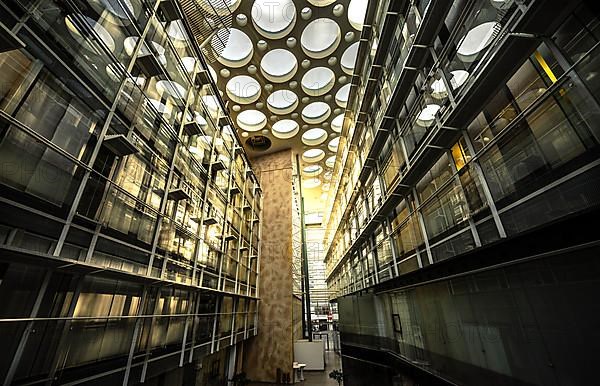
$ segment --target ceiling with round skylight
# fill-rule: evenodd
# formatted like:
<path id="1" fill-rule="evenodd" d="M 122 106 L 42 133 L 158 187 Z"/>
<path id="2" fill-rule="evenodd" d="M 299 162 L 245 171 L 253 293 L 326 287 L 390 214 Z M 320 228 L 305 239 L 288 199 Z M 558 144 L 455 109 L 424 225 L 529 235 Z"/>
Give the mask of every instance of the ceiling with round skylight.
<path id="1" fill-rule="evenodd" d="M 218 12 L 229 6 L 233 16 L 233 25 L 225 48 L 212 65 L 216 69 L 217 82 L 241 137 L 250 139 L 257 136 L 267 137 L 271 142 L 269 149 L 258 149 L 245 146 L 250 158 L 290 148 L 301 157 L 303 188 L 315 191 L 318 198 L 329 189 L 342 129 L 368 0 L 280 0 L 276 2 L 268 0 L 221 0 Z M 166 84 L 164 92 L 178 94 Z M 172 33 L 176 35 L 180 32 L 174 27 Z"/>

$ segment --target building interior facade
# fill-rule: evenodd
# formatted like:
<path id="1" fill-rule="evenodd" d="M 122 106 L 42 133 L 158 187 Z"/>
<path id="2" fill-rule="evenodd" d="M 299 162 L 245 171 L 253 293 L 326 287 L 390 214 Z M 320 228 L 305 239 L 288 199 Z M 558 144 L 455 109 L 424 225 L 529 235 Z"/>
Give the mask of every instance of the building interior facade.
<path id="1" fill-rule="evenodd" d="M 0 0 L 0 382 L 4 385 L 70 385 L 229 386 L 282 384 L 368 386 L 482 385 L 497 386 L 572 386 L 597 384 L 594 347 L 600 343 L 600 262 L 600 3 L 587 0 Z"/>

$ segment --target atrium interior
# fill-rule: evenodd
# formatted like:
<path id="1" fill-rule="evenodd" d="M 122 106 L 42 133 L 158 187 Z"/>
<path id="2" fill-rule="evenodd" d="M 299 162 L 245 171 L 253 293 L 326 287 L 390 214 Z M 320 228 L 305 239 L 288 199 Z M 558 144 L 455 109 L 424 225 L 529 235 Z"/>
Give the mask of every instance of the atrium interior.
<path id="1" fill-rule="evenodd" d="M 268 385 L 425 386 L 431 385 L 568 386 L 597 384 L 594 348 L 600 344 L 600 260 L 600 3 L 589 0 L 0 0 L 0 344 L 0 384 L 5 385 L 81 385 L 218 386 Z"/>

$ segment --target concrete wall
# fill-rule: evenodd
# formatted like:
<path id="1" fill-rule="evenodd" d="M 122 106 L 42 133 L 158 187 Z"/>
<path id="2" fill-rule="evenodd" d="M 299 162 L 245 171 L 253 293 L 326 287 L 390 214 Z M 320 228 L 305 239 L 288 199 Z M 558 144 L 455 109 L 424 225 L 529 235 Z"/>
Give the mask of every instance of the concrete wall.
<path id="1" fill-rule="evenodd" d="M 254 159 L 252 165 L 263 190 L 263 217 L 262 226 L 259 287 L 259 305 L 258 336 L 249 340 L 244 353 L 244 369 L 249 379 L 257 381 L 274 382 L 277 376 L 277 369 L 292 376 L 293 351 L 292 250 L 292 154 L 290 149 Z"/>

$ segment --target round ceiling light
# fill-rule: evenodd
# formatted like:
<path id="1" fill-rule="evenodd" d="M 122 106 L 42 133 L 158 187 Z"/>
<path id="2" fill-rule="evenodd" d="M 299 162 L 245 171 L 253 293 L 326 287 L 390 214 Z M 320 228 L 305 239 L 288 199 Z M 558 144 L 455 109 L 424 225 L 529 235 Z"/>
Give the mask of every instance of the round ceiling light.
<path id="1" fill-rule="evenodd" d="M 130 20 L 128 15 L 132 15 L 135 19 L 138 17 L 141 10 L 141 4 L 137 1 L 124 0 L 120 1 L 114 0 L 90 0 L 89 3 L 95 11 L 102 15 L 102 18 L 114 24 L 119 25 L 129 24 Z M 108 13 L 104 12 L 108 10 Z"/>
<path id="2" fill-rule="evenodd" d="M 272 133 L 276 138 L 283 139 L 288 139 L 294 137 L 299 131 L 299 126 L 297 122 L 293 120 L 289 119 L 284 119 L 274 123 L 272 126 Z"/>
<path id="3" fill-rule="evenodd" d="M 294 27 L 296 19 L 296 9 L 293 0 L 280 0 L 276 2 L 269 0 L 257 0 L 253 3 L 251 13 L 254 26 L 259 33 L 265 37 L 272 39 L 280 39 L 287 35 Z"/>
<path id="4" fill-rule="evenodd" d="M 469 63 L 475 61 L 480 52 L 482 51 L 490 45 L 496 35 L 496 31 L 500 30 L 501 24 L 495 21 L 490 21 L 478 25 L 469 30 L 458 45 L 457 52 L 458 58 L 465 62 Z"/>
<path id="5" fill-rule="evenodd" d="M 303 133 L 302 138 L 302 142 L 306 145 L 312 146 L 316 146 L 322 144 L 327 138 L 327 133 L 325 130 L 318 128 L 310 129 Z"/>
<path id="6" fill-rule="evenodd" d="M 296 73 L 298 66 L 296 57 L 289 51 L 285 49 L 275 49 L 266 53 L 263 57 L 260 63 L 261 72 L 269 81 L 281 83 L 290 80 Z"/>
<path id="7" fill-rule="evenodd" d="M 114 40 L 108 31 L 103 26 L 92 19 L 82 14 L 70 14 L 65 19 L 65 23 L 72 37 L 88 50 L 104 56 L 101 45 L 97 42 L 99 41 L 111 52 L 115 50 L 115 44 Z M 94 31 L 89 33 L 88 30 Z"/>
<path id="8" fill-rule="evenodd" d="M 254 103 L 259 97 L 261 93 L 261 85 L 253 78 L 246 75 L 238 75 L 229 80 L 226 85 L 226 92 L 230 99 L 237 103 L 244 104 Z"/>
<path id="9" fill-rule="evenodd" d="M 168 35 L 172 38 L 172 42 L 176 45 L 186 45 L 189 39 L 182 21 L 183 20 L 179 19 L 173 21 L 167 26 L 166 31 Z"/>
<path id="10" fill-rule="evenodd" d="M 261 112 L 257 110 L 244 110 L 238 114 L 237 119 L 237 124 L 243 129 L 251 132 L 258 131 L 265 127 L 267 120 L 266 116 Z"/>
<path id="11" fill-rule="evenodd" d="M 160 80 L 156 82 L 156 89 L 160 95 L 166 95 L 179 100 L 184 100 L 187 94 L 187 89 L 180 84 L 174 81 L 164 80 Z"/>
<path id="12" fill-rule="evenodd" d="M 335 2 L 337 0 L 308 0 L 309 3 L 315 6 L 320 7 L 324 7 L 329 5 Z"/>
<path id="13" fill-rule="evenodd" d="M 363 27 L 364 20 L 367 9 L 368 4 L 368 0 L 351 0 L 351 1 L 348 7 L 348 20 L 352 27 L 359 31 L 361 31 Z"/>
<path id="14" fill-rule="evenodd" d="M 325 156 L 325 152 L 323 150 L 319 149 L 310 149 L 303 152 L 302 157 L 303 161 L 307 162 L 308 163 L 313 163 L 321 161 L 324 157 Z"/>
<path id="15" fill-rule="evenodd" d="M 327 158 L 325 162 L 325 165 L 330 168 L 333 168 L 335 164 L 336 157 L 335 155 Z"/>
<path id="16" fill-rule="evenodd" d="M 219 31 L 214 35 L 211 41 L 211 44 L 214 50 L 218 52 L 222 49 L 221 54 L 217 56 L 217 60 L 223 65 L 235 68 L 243 67 L 251 60 L 253 52 L 253 44 L 249 37 L 243 31 L 233 28 L 229 28 L 229 37 L 224 48 L 223 47 L 223 42 L 219 36 Z"/>
<path id="17" fill-rule="evenodd" d="M 353 74 L 356 61 L 359 47 L 359 42 L 355 42 L 346 49 L 343 54 L 341 60 L 341 67 L 344 72 L 349 75 Z"/>
<path id="18" fill-rule="evenodd" d="M 429 104 L 418 114 L 416 121 L 417 124 L 423 127 L 428 127 L 432 126 L 435 121 L 435 115 L 439 110 L 441 106 L 436 104 Z"/>
<path id="19" fill-rule="evenodd" d="M 318 59 L 325 58 L 335 51 L 339 44 L 341 39 L 341 31 L 339 25 L 333 20 L 326 18 L 319 18 L 309 23 L 301 34 L 301 46 L 306 55 L 312 58 Z"/>
<path id="20" fill-rule="evenodd" d="M 327 119 L 331 113 L 331 109 L 327 103 L 323 102 L 313 102 L 306 106 L 302 111 L 302 117 L 305 122 L 311 124 L 319 124 Z"/>
<path id="21" fill-rule="evenodd" d="M 267 108 L 273 113 L 281 115 L 288 114 L 295 110 L 299 102 L 298 97 L 295 93 L 290 90 L 283 89 L 285 90 L 278 90 L 269 95 L 267 99 Z"/>
<path id="22" fill-rule="evenodd" d="M 335 84 L 335 74 L 331 69 L 324 67 L 316 67 L 306 72 L 301 81 L 302 88 L 305 93 L 311 96 L 318 96 L 323 95 L 330 91 Z"/>

